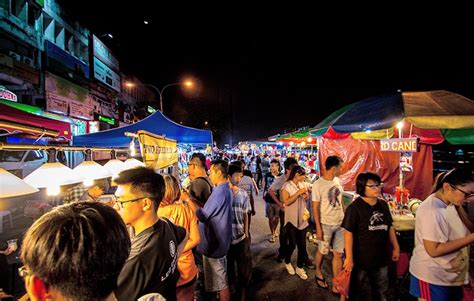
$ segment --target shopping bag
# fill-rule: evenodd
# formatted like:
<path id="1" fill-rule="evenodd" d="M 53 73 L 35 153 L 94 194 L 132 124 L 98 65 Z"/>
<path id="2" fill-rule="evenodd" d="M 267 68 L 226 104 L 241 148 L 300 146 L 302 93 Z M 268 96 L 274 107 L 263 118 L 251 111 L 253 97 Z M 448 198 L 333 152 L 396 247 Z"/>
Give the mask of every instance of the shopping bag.
<path id="1" fill-rule="evenodd" d="M 463 297 L 462 301 L 473 301 L 474 299 L 474 289 L 469 285 L 464 285 L 463 288 Z"/>
<path id="2" fill-rule="evenodd" d="M 351 273 L 343 269 L 333 278 L 333 285 L 336 290 L 347 298 L 349 298 L 349 293 L 350 281 Z"/>

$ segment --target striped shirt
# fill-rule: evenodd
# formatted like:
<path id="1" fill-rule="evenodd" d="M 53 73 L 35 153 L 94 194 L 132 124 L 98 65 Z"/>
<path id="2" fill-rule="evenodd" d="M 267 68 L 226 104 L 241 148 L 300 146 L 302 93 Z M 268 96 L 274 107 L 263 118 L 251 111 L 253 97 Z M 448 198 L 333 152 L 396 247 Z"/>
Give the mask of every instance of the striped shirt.
<path id="1" fill-rule="evenodd" d="M 233 191 L 232 200 L 232 239 L 231 244 L 236 244 L 245 239 L 245 216 L 251 211 L 251 207 L 249 197 L 246 191 L 239 188 L 237 192 Z"/>

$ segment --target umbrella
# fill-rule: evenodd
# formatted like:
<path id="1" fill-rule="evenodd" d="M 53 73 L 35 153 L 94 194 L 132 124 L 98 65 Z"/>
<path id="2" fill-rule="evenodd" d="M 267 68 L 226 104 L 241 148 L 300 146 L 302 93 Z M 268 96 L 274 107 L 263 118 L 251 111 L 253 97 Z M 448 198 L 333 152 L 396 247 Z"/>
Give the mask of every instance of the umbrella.
<path id="1" fill-rule="evenodd" d="M 337 139 L 345 138 L 350 135 L 356 139 L 364 139 L 373 140 L 386 139 L 399 136 L 399 132 L 395 127 L 401 120 L 405 125 L 400 132 L 403 137 L 419 137 L 422 143 L 431 144 L 438 144 L 446 140 L 453 144 L 474 144 L 474 102 L 466 97 L 448 91 L 438 90 L 439 91 L 415 92 L 404 92 L 368 98 L 346 106 L 334 112 L 316 126 L 310 130 L 310 134 L 315 137 L 321 136 L 326 138 Z"/>

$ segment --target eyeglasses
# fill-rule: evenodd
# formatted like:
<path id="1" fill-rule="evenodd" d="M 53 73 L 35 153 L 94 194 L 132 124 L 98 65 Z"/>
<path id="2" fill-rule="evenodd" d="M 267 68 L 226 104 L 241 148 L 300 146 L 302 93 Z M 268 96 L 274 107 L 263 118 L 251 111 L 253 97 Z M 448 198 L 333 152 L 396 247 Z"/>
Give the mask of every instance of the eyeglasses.
<path id="1" fill-rule="evenodd" d="M 463 193 L 465 198 L 468 199 L 466 198 L 470 198 L 474 196 L 474 193 L 467 192 L 453 185 L 451 185 L 453 188 Z"/>
<path id="2" fill-rule="evenodd" d="M 26 266 L 21 266 L 23 267 L 18 268 L 18 272 L 19 276 L 23 278 L 23 279 L 27 277 L 26 276 L 30 275 L 30 274 L 27 269 Z"/>
<path id="3" fill-rule="evenodd" d="M 130 200 L 125 201 L 121 201 L 121 200 L 115 197 L 115 198 L 114 202 L 115 201 L 113 206 L 119 205 L 118 206 L 122 209 L 124 208 L 124 204 L 127 203 L 135 202 L 143 199 L 147 198 L 149 197 L 142 197 Z"/>
<path id="4" fill-rule="evenodd" d="M 380 183 L 378 184 L 366 185 L 366 187 L 368 187 L 372 189 L 381 188 L 385 187 L 384 186 L 384 183 Z"/>

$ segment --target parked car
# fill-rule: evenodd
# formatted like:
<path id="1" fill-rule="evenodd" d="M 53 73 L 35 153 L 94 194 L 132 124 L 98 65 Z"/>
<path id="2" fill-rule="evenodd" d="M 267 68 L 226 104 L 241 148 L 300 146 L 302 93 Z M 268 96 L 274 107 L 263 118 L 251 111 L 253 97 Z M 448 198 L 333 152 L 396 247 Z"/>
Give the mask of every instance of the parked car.
<path id="1" fill-rule="evenodd" d="M 47 156 L 44 151 L 40 150 L 24 150 L 14 151 L 4 150 L 0 150 L 0 167 L 23 179 L 25 177 L 38 168 L 43 164 L 47 162 Z"/>

